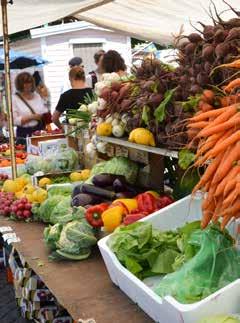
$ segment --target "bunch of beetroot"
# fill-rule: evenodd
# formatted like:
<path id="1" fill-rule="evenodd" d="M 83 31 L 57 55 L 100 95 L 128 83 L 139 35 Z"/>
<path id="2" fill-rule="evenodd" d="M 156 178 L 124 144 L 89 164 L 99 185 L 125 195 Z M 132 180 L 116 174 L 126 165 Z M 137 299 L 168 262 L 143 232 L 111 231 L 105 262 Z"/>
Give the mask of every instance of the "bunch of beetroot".
<path id="1" fill-rule="evenodd" d="M 227 82 L 236 76 L 236 70 L 232 69 L 220 69 L 214 70 L 214 68 L 222 64 L 230 63 L 238 57 L 240 45 L 240 14 L 224 1 L 237 16 L 225 22 L 220 16 L 213 2 L 211 4 L 209 9 L 213 24 L 214 25 L 204 25 L 203 23 L 199 22 L 203 29 L 186 36 L 178 36 L 176 44 L 179 51 L 178 61 L 180 65 L 175 72 L 179 81 L 179 85 L 175 93 L 175 100 L 184 101 L 190 96 L 201 93 L 203 89 L 207 87 L 224 85 L 224 82 Z"/>

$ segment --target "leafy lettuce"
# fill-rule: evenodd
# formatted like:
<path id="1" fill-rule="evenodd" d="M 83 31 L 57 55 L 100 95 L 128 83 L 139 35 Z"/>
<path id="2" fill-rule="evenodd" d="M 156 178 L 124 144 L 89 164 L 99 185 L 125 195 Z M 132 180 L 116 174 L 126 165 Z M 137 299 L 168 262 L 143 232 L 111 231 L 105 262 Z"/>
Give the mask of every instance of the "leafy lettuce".
<path id="1" fill-rule="evenodd" d="M 117 228 L 109 240 L 109 245 L 111 249 L 116 255 L 120 262 L 131 272 L 141 279 L 151 276 L 170 273 L 174 272 L 176 268 L 180 268 L 183 264 L 195 254 L 195 250 L 187 245 L 187 241 L 191 233 L 200 227 L 200 222 L 196 221 L 188 224 L 179 230 L 162 232 L 152 228 L 151 223 L 145 222 L 137 222 L 128 226 Z"/>

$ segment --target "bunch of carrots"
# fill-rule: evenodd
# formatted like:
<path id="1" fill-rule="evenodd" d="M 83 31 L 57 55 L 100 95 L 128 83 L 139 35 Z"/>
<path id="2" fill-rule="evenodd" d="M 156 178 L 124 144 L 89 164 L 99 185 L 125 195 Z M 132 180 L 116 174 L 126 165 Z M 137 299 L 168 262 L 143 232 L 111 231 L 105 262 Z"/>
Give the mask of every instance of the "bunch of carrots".
<path id="1" fill-rule="evenodd" d="M 193 117 L 189 119 L 188 129 L 194 131 L 195 135 L 192 142 L 196 140 L 198 144 L 194 166 L 197 167 L 206 167 L 205 172 L 196 186 L 193 191 L 201 190 L 207 193 L 202 204 L 203 215 L 202 220 L 202 228 L 206 227 L 210 221 L 217 222 L 221 217 L 221 228 L 224 229 L 231 219 L 240 217 L 240 102 L 229 106 L 217 109 L 212 109 L 208 111 L 201 111 Z"/>

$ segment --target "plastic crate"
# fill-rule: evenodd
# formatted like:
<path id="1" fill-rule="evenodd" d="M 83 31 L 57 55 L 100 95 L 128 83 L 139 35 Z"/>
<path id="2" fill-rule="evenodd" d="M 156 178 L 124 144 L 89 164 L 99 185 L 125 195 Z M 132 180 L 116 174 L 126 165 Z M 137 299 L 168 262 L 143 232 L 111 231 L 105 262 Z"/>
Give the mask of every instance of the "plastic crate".
<path id="1" fill-rule="evenodd" d="M 200 301 L 192 304 L 181 304 L 171 296 L 167 296 L 162 298 L 153 292 L 153 290 L 122 266 L 113 252 L 109 248 L 107 243 L 110 236 L 107 236 L 98 242 L 99 247 L 108 271 L 112 281 L 116 285 L 145 312 L 156 322 L 165 323 L 197 323 L 201 318 L 216 314 L 227 313 L 238 313 L 240 308 L 239 304 L 240 298 L 240 279 L 237 280 Z M 154 227 L 163 230 L 172 230 L 182 226 L 187 222 L 197 220 L 201 218 L 201 198 L 192 198 L 188 196 L 173 204 L 149 216 L 141 221 L 151 222 Z"/>

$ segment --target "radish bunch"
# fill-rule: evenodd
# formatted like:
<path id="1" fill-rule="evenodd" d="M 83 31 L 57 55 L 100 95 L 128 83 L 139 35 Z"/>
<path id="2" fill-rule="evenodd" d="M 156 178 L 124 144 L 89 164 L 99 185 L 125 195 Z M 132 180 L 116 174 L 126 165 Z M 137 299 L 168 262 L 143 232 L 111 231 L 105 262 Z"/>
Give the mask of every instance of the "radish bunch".
<path id="1" fill-rule="evenodd" d="M 0 215 L 6 216 L 10 216 L 11 212 L 11 207 L 14 201 L 14 193 L 10 193 L 0 192 Z"/>
<path id="2" fill-rule="evenodd" d="M 32 215 L 31 208 L 32 210 L 32 204 L 25 198 L 21 198 L 21 199 L 14 201 L 11 206 L 11 211 L 12 215 L 18 219 L 29 219 Z"/>

